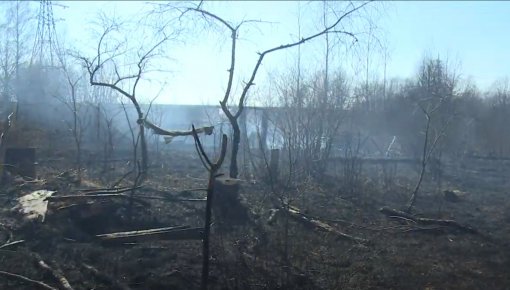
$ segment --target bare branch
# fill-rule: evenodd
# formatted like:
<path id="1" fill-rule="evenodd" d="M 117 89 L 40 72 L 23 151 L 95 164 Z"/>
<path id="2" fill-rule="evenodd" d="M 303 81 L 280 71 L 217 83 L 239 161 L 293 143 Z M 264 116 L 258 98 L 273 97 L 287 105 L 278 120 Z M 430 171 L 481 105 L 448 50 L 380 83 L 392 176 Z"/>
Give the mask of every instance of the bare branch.
<path id="1" fill-rule="evenodd" d="M 229 23 L 225 20 L 218 16 L 212 13 L 202 9 L 199 7 L 195 8 L 188 8 L 183 14 L 189 11 L 193 11 L 201 13 L 204 16 L 208 16 L 220 22 L 230 30 L 233 31 L 234 31 L 238 28 L 235 28 Z"/>
<path id="2" fill-rule="evenodd" d="M 239 108 L 237 112 L 234 117 L 239 117 L 243 110 L 246 97 L 249 90 L 252 85 L 254 85 L 254 81 L 259 68 L 265 56 L 270 53 L 280 50 L 286 49 L 297 46 L 330 32 L 344 19 L 348 16 L 359 10 L 365 6 L 372 1 L 368 1 L 358 6 L 353 7 L 353 8 L 345 13 L 335 21 L 332 25 L 328 26 L 323 30 L 312 35 L 304 38 L 296 42 L 282 45 L 269 49 L 259 54 L 259 58 L 252 72 L 250 79 L 244 88 L 240 98 L 238 106 Z M 342 33 L 353 37 L 353 34 L 348 32 L 343 31 L 339 31 L 336 33 Z"/>
<path id="3" fill-rule="evenodd" d="M 43 282 L 34 280 L 24 276 L 8 272 L 4 271 L 0 271 L 0 274 L 3 275 L 18 279 L 35 284 L 42 288 L 52 290 L 57 290 L 57 288 L 55 288 Z"/>
<path id="4" fill-rule="evenodd" d="M 213 164 L 205 152 L 198 136 L 198 134 L 194 126 L 195 125 L 192 125 L 192 129 L 193 137 L 194 137 L 197 148 L 197 154 L 198 152 L 200 157 L 201 155 L 201 159 L 205 167 L 209 170 L 211 170 L 213 168 Z M 202 159 L 203 157 L 203 161 Z"/>
<path id="5" fill-rule="evenodd" d="M 189 11 L 194 11 L 202 14 L 202 15 L 210 17 L 220 22 L 230 30 L 231 36 L 231 55 L 230 66 L 228 70 L 229 75 L 226 90 L 223 98 L 220 104 L 224 112 L 229 119 L 234 118 L 230 111 L 227 107 L 227 103 L 230 97 L 233 82 L 235 66 L 236 54 L 236 49 L 237 31 L 244 22 L 242 22 L 235 27 L 235 28 L 224 19 L 210 12 L 200 9 L 200 3 L 198 8 L 188 8 L 183 14 Z"/>
<path id="6" fill-rule="evenodd" d="M 228 70 L 229 75 L 227 85 L 223 99 L 219 102 L 222 110 L 228 119 L 232 127 L 233 131 L 232 150 L 230 162 L 230 176 L 236 178 L 238 173 L 237 160 L 237 155 L 241 138 L 240 134 L 240 129 L 238 119 L 243 112 L 250 87 L 255 85 L 254 81 L 260 67 L 266 55 L 276 51 L 282 50 L 298 46 L 321 36 L 332 33 L 337 34 L 344 34 L 354 38 L 356 43 L 357 39 L 353 33 L 339 29 L 339 24 L 347 17 L 367 5 L 370 1 L 355 6 L 351 2 L 352 9 L 346 12 L 341 16 L 337 18 L 335 22 L 316 33 L 307 37 L 302 38 L 298 41 L 274 47 L 259 53 L 259 57 L 253 69 L 248 82 L 244 82 L 243 88 L 238 103 L 236 112 L 234 114 L 228 107 L 228 102 L 231 95 L 236 62 L 236 43 L 238 39 L 238 30 L 244 24 L 248 23 L 261 22 L 256 20 L 244 20 L 235 26 L 221 17 L 215 14 L 201 8 L 201 4 L 195 7 L 181 8 L 173 7 L 182 13 L 180 17 L 191 11 L 196 12 L 201 14 L 203 18 L 210 19 L 221 24 L 230 31 L 231 45 L 231 53 L 230 66 Z"/>

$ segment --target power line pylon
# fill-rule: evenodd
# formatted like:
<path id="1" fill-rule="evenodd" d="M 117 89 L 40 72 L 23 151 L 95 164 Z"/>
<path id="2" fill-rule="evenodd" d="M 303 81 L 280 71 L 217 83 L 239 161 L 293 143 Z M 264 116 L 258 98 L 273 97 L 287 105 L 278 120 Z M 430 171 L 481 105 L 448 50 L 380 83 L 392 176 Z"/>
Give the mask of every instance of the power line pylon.
<path id="1" fill-rule="evenodd" d="M 52 1 L 46 0 L 41 0 L 38 16 L 38 22 L 36 34 L 30 65 L 37 64 L 44 68 L 57 68 L 61 67 L 62 49 L 59 44 L 55 26 L 55 20 L 53 16 L 53 6 Z"/>

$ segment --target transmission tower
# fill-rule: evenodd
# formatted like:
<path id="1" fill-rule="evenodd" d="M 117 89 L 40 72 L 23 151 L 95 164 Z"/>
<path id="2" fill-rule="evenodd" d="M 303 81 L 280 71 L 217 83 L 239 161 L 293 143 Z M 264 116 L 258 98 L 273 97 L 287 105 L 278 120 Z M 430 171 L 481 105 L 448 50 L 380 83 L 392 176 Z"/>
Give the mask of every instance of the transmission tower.
<path id="1" fill-rule="evenodd" d="M 53 16 L 53 6 L 52 1 L 45 0 L 41 0 L 38 15 L 38 22 L 36 34 L 30 65 L 37 64 L 45 68 L 57 68 L 61 66 L 61 62 L 59 58 L 62 56 L 60 47 L 55 27 L 55 20 Z"/>

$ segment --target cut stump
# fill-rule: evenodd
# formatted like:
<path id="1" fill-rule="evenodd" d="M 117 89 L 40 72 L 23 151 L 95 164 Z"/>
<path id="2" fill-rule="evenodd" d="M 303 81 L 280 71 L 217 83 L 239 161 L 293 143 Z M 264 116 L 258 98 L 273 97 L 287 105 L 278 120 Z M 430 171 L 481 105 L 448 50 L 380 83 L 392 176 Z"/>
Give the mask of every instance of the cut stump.
<path id="1" fill-rule="evenodd" d="M 223 176 L 222 176 L 215 179 L 213 205 L 213 211 L 216 222 L 222 225 L 242 225 L 247 223 L 249 219 L 247 208 L 241 203 L 239 195 L 240 187 L 239 180 Z"/>

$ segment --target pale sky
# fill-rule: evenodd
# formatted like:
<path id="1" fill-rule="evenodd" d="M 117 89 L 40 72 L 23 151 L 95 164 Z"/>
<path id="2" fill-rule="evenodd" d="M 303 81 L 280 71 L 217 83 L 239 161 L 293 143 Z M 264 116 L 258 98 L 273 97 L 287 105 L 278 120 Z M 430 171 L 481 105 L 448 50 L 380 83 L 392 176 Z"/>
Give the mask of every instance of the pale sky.
<path id="1" fill-rule="evenodd" d="M 405 78 L 415 75 L 421 60 L 425 55 L 447 57 L 457 68 L 463 77 L 471 77 L 481 89 L 486 89 L 496 80 L 510 75 L 510 57 L 508 53 L 510 46 L 510 1 L 451 1 L 409 1 L 395 2 L 389 1 L 382 3 L 370 3 L 378 6 L 373 20 L 378 28 L 376 32 L 388 48 L 387 73 L 388 78 L 397 77 Z M 195 39 L 190 39 L 184 44 L 171 44 L 167 54 L 172 60 L 168 65 L 169 73 L 161 73 L 156 77 L 167 80 L 158 102 L 164 103 L 191 104 L 216 104 L 222 98 L 227 78 L 226 71 L 229 65 L 229 34 L 221 35 L 217 32 L 212 32 Z M 316 23 L 316 15 L 308 2 L 277 1 L 225 2 L 205 2 L 204 7 L 235 23 L 243 19 L 259 19 L 273 23 L 259 23 L 240 33 L 238 60 L 240 80 L 247 80 L 257 57 L 257 52 L 297 39 L 297 14 L 301 11 L 303 35 L 316 30 L 321 25 Z M 127 2 L 119 1 L 102 2 L 98 1 L 63 1 L 67 8 L 54 7 L 55 17 L 66 19 L 57 23 L 60 31 L 65 30 L 69 43 L 76 47 L 86 46 L 93 47 L 98 40 L 90 38 L 90 21 L 100 11 L 122 15 L 135 15 L 144 7 L 143 2 L 131 1 Z M 266 59 L 257 79 L 259 83 L 266 81 L 269 73 L 280 72 L 295 64 L 296 50 L 276 53 Z M 302 51 L 311 70 L 320 62 L 321 40 L 304 46 Z M 160 87 L 147 85 L 143 87 L 149 100 L 159 91 Z M 373 55 L 373 62 L 381 73 L 382 68 L 382 54 Z M 365 76 L 353 76 L 358 79 Z"/>

